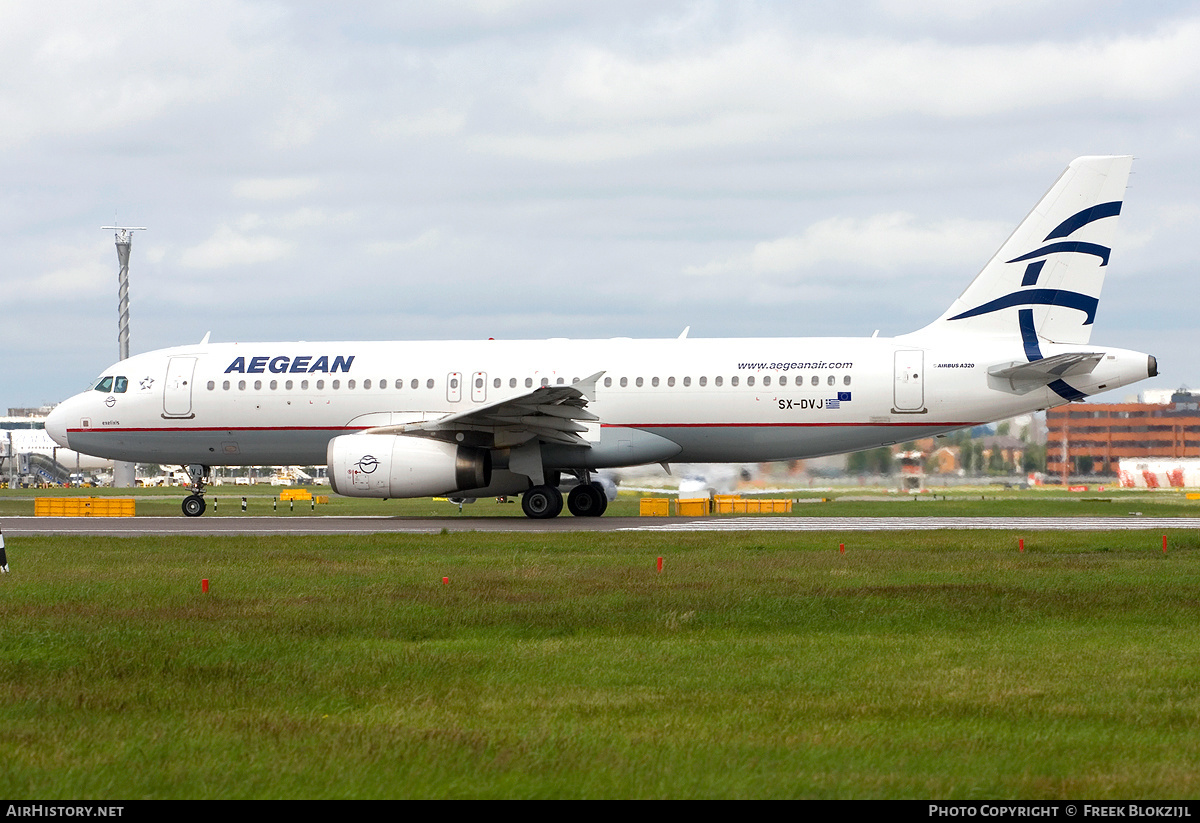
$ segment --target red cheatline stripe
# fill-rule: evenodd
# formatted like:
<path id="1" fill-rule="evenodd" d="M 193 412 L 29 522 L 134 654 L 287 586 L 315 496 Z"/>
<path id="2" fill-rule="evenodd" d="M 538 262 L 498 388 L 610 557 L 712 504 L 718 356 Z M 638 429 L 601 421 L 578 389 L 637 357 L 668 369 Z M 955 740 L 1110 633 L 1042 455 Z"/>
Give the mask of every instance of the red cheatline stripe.
<path id="1" fill-rule="evenodd" d="M 768 423 L 602 423 L 601 428 L 634 428 L 643 429 L 666 428 L 747 428 L 874 427 L 942 427 L 959 428 L 981 425 L 980 421 L 950 421 L 922 420 L 924 421 L 877 423 L 851 422 L 790 422 Z M 350 432 L 361 431 L 371 427 L 345 427 L 329 426 L 307 427 L 302 426 L 266 427 L 234 427 L 209 426 L 205 427 L 182 427 L 132 428 L 100 427 L 67 429 L 68 433 L 195 432 L 273 432 L 306 431 Z"/>
<path id="2" fill-rule="evenodd" d="M 245 432 L 296 431 L 318 431 L 345 432 L 362 431 L 370 427 L 350 427 L 330 426 L 308 427 L 301 426 L 281 427 L 232 427 L 210 426 L 208 427 L 188 427 L 128 428 L 104 427 L 76 428 L 68 429 L 67 433 L 111 433 L 150 432 Z"/>

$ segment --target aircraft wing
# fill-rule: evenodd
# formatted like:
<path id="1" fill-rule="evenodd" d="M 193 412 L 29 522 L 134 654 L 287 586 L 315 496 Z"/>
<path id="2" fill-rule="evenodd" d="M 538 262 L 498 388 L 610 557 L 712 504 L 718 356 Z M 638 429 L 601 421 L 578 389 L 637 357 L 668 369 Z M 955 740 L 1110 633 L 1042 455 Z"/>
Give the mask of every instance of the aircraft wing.
<path id="1" fill-rule="evenodd" d="M 988 371 L 989 377 L 1004 385 L 998 386 L 1019 394 L 1023 394 L 1067 377 L 1091 373 L 1105 355 L 1103 353 L 1087 352 L 1071 352 L 1057 355 L 1029 362 L 1015 362 L 993 366 Z"/>
<path id="2" fill-rule="evenodd" d="M 432 420 L 375 427 L 364 430 L 365 434 L 402 434 L 421 435 L 443 439 L 459 432 L 480 432 L 494 435 L 496 447 L 514 446 L 534 438 L 544 442 L 590 447 L 590 443 L 580 435 L 588 430 L 586 423 L 598 422 L 600 418 L 586 410 L 587 403 L 594 398 L 597 380 L 603 375 L 603 371 L 569 385 L 541 386 L 525 394 L 501 400 L 462 412 L 450 414 Z"/>

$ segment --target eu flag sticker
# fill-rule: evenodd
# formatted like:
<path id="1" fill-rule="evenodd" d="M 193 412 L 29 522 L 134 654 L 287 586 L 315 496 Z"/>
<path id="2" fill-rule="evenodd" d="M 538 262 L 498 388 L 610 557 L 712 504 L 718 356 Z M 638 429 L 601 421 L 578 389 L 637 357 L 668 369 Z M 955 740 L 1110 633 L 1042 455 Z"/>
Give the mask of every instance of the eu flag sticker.
<path id="1" fill-rule="evenodd" d="M 846 402 L 851 400 L 851 392 L 838 392 L 838 401 L 842 402 Z"/>

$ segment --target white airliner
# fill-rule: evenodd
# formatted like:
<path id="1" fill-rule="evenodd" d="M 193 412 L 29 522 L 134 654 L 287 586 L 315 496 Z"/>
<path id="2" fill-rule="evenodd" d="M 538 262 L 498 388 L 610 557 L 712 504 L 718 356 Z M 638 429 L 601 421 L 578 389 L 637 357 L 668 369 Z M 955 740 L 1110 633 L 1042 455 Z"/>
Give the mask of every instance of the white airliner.
<path id="1" fill-rule="evenodd" d="M 42 429 L 14 429 L 0 434 L 7 435 L 11 451 L 14 455 L 25 454 L 39 454 L 51 459 L 67 469 L 81 470 L 112 469 L 112 461 L 68 449 L 54 440 Z"/>
<path id="2" fill-rule="evenodd" d="M 89 390 L 60 404 L 45 427 L 60 445 L 117 460 L 183 465 L 193 482 L 182 509 L 190 517 L 204 513 L 204 486 L 212 465 L 326 464 L 334 492 L 354 497 L 478 497 L 521 493 L 523 510 L 531 518 L 555 517 L 562 510 L 561 477 L 579 478 L 566 502 L 573 515 L 600 516 L 608 500 L 590 473 L 603 468 L 678 462 L 756 462 L 813 457 L 884 446 L 1059 405 L 1157 375 L 1156 359 L 1145 354 L 1089 343 L 1132 157 L 1077 158 L 943 316 L 919 331 L 892 338 L 792 338 L 615 340 L 227 343 L 196 344 L 141 354 L 110 366 Z"/>

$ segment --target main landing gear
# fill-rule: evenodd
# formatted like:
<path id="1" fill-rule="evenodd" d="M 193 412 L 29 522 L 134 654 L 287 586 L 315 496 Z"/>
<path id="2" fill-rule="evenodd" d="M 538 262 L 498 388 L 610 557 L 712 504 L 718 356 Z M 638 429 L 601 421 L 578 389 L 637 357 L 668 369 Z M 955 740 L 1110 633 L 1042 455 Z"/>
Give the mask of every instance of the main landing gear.
<path id="1" fill-rule="evenodd" d="M 184 515 L 190 517 L 197 517 L 203 515 L 206 509 L 206 503 L 203 496 L 205 487 L 210 473 L 210 467 L 197 464 L 190 464 L 183 467 L 191 482 L 189 489 L 192 493 L 182 500 L 182 510 Z"/>
<path id="2" fill-rule="evenodd" d="M 608 504 L 607 495 L 599 483 L 585 481 L 574 487 L 569 493 L 566 500 L 568 510 L 575 516 L 588 517 L 597 517 L 603 514 Z M 522 496 L 522 509 L 526 516 L 535 519 L 549 519 L 559 515 L 563 507 L 563 496 L 555 486 L 541 485 L 530 488 Z"/>

